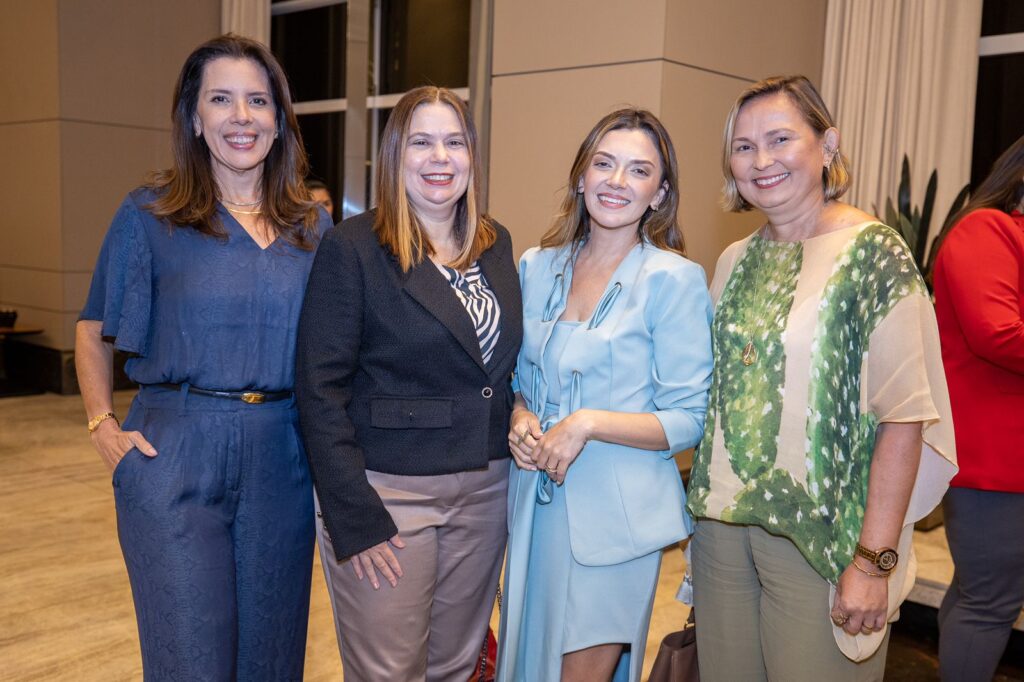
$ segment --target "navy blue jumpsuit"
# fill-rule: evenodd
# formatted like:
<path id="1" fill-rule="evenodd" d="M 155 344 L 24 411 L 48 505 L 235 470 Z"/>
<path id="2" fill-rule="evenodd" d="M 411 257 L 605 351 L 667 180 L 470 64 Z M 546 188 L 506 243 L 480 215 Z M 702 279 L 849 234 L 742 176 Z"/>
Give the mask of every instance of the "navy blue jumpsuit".
<path id="1" fill-rule="evenodd" d="M 312 560 L 314 518 L 311 479 L 299 435 L 294 398 L 257 405 L 155 386 L 167 382 L 217 390 L 289 391 L 293 386 L 296 327 L 313 254 L 279 240 L 262 250 L 222 206 L 219 210 L 227 240 L 167 226 L 144 207 L 155 198 L 151 190 L 137 189 L 122 202 L 104 242 L 81 319 L 102 321 L 102 335 L 133 356 L 126 364 L 127 375 L 142 386 L 123 424 L 124 431 L 139 430 L 160 453 L 152 459 L 132 448 L 112 474 L 119 536 L 132 587 L 147 680 L 293 680 L 302 678 Z M 320 233 L 330 226 L 322 211 Z"/>

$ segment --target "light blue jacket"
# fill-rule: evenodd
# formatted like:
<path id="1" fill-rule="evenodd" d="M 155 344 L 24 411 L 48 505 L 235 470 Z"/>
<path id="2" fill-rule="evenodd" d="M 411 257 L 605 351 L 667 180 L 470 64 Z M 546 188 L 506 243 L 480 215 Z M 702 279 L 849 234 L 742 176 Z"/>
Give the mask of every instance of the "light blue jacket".
<path id="1" fill-rule="evenodd" d="M 558 365 L 560 385 L 572 389 L 560 397 L 559 421 L 580 408 L 654 414 L 663 426 L 670 448 L 659 452 L 590 440 L 568 470 L 564 486 L 572 554 L 577 562 L 587 565 L 611 565 L 643 556 L 690 535 L 693 525 L 685 509 L 685 495 L 672 453 L 697 445 L 702 435 L 712 368 L 710 327 L 712 307 L 702 268 L 689 260 L 645 242 L 637 244 L 617 267 L 591 318 L 574 328 Z M 531 249 L 521 257 L 520 272 L 524 309 L 524 338 L 517 364 L 516 385 L 532 412 L 542 416 L 552 377 L 545 377 L 543 355 L 554 326 L 565 307 L 572 276 L 571 248 Z M 516 470 L 510 482 L 509 528 L 514 530 L 519 499 L 530 505 L 546 479 L 541 473 Z"/>

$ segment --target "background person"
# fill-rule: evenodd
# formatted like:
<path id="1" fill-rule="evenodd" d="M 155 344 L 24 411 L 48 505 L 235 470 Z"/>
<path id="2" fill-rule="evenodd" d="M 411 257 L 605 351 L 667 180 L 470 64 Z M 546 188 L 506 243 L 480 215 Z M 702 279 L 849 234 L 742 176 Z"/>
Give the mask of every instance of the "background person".
<path id="1" fill-rule="evenodd" d="M 310 193 L 312 199 L 326 210 L 329 216 L 333 219 L 334 202 L 330 192 L 325 183 L 314 178 L 306 178 L 305 183 L 306 188 Z"/>
<path id="2" fill-rule="evenodd" d="M 679 473 L 671 454 L 696 444 L 701 435 L 711 369 L 710 304 L 702 268 L 684 258 L 683 236 L 676 219 L 679 200 L 677 162 L 669 136 L 659 121 L 647 111 L 625 108 L 601 118 L 582 143 L 573 163 L 561 213 L 540 244 L 523 255 L 519 268 L 524 300 L 524 340 L 517 367 L 518 390 L 508 439 L 517 465 L 510 483 L 510 534 L 497 679 L 521 681 L 639 679 L 663 547 L 687 536 L 691 528 Z"/>
<path id="3" fill-rule="evenodd" d="M 312 485 L 298 432 L 292 387 L 295 331 L 314 246 L 328 222 L 301 187 L 307 164 L 284 73 L 267 48 L 253 41 L 227 34 L 199 46 L 186 60 L 175 89 L 172 113 L 174 165 L 125 198 L 104 242 L 76 334 L 76 364 L 93 443 L 112 471 L 119 537 L 132 584 L 146 679 L 302 679 L 313 545 Z M 122 427 L 112 412 L 112 357 L 114 347 L 131 354 L 126 374 L 141 386 Z"/>
<path id="4" fill-rule="evenodd" d="M 955 567 L 954 577 L 939 610 L 939 672 L 943 680 L 991 680 L 1024 601 L 1024 442 L 1024 214 L 1024 140 L 1022 136 L 996 161 L 991 172 L 976 190 L 938 252 L 934 273 L 936 312 L 955 425 L 958 456 L 961 467 L 944 500 L 945 529 Z"/>
<path id="5" fill-rule="evenodd" d="M 839 151 L 840 135 L 819 95 L 807 78 L 796 76 L 765 79 L 742 92 L 727 118 L 723 143 L 724 205 L 733 212 L 758 208 L 768 220 L 755 234 L 728 247 L 719 260 L 711 289 L 716 305 L 713 327 L 715 365 L 707 421 L 689 483 L 689 508 L 699 518 L 691 550 L 701 678 L 707 682 L 745 680 L 879 680 L 883 676 L 888 625 L 915 580 L 909 566 L 913 523 L 937 505 L 955 469 L 951 422 L 932 305 L 906 245 L 897 233 L 863 212 L 838 200 L 849 184 L 848 163 Z"/>
<path id="6" fill-rule="evenodd" d="M 471 675 L 484 641 L 506 541 L 505 508 L 509 467 L 506 437 L 512 400 L 510 378 L 521 339 L 521 301 L 508 231 L 480 212 L 476 133 L 464 103 L 449 89 L 422 86 L 404 95 L 391 114 L 383 135 L 378 170 L 379 205 L 375 210 L 344 221 L 324 238 L 313 266 L 300 324 L 297 389 L 302 429 L 312 465 L 323 522 L 319 529 L 323 563 L 334 610 L 346 680 L 467 680 Z"/>

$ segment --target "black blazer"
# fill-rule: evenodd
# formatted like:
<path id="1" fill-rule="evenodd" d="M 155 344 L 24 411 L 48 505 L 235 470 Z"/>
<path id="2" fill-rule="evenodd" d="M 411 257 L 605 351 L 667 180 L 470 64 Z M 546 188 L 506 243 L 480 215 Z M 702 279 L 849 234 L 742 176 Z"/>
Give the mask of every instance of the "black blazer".
<path id="1" fill-rule="evenodd" d="M 479 257 L 479 264 L 501 307 L 500 335 L 490 363 L 485 366 L 472 321 L 447 280 L 429 259 L 403 274 L 395 257 L 380 244 L 373 230 L 373 211 L 348 219 L 325 234 L 319 246 L 309 278 L 298 330 L 296 388 L 301 429 L 325 523 L 339 560 L 393 537 L 398 529 L 365 475 L 365 470 L 404 475 L 435 475 L 485 468 L 490 460 L 510 457 L 507 438 L 513 396 L 510 381 L 522 338 L 522 301 L 509 233 L 499 224 L 497 242 Z"/>

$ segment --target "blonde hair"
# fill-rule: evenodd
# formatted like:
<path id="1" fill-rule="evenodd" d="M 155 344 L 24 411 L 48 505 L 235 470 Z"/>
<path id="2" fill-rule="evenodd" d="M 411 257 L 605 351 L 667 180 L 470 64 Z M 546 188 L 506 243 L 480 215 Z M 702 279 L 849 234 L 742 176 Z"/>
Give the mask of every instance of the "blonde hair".
<path id="1" fill-rule="evenodd" d="M 465 134 L 467 149 L 470 159 L 470 178 L 466 192 L 457 202 L 453 230 L 460 249 L 451 266 L 463 271 L 496 241 L 496 230 L 489 216 L 480 211 L 479 202 L 480 163 L 477 148 L 477 134 L 465 103 L 449 89 L 429 86 L 412 89 L 401 98 L 390 115 L 382 136 L 376 174 L 378 198 L 374 227 L 378 240 L 396 257 L 404 273 L 435 252 L 408 198 L 404 178 L 404 152 L 408 142 L 409 127 L 416 107 L 426 104 L 445 104 L 453 110 Z"/>
<path id="2" fill-rule="evenodd" d="M 833 118 L 815 87 L 804 75 L 791 76 L 775 76 L 759 81 L 742 92 L 728 114 L 723 136 L 723 147 L 722 166 L 725 180 L 722 193 L 722 205 L 727 211 L 740 212 L 752 210 L 753 206 L 741 196 L 730 166 L 732 142 L 736 120 L 743 106 L 756 99 L 780 93 L 786 94 L 801 113 L 805 121 L 820 138 L 828 129 L 836 127 Z M 849 159 L 837 149 L 828 166 L 822 168 L 822 185 L 826 201 L 838 198 L 848 190 L 851 180 Z"/>
<path id="3" fill-rule="evenodd" d="M 614 130 L 640 130 L 648 135 L 659 154 L 662 170 L 659 186 L 668 188 L 656 211 L 648 207 L 640 219 L 638 233 L 659 248 L 685 255 L 685 246 L 682 231 L 678 224 L 677 215 L 679 203 L 677 159 L 669 134 L 659 120 L 650 111 L 634 108 L 615 110 L 602 118 L 592 129 L 581 144 L 571 167 L 566 194 L 554 222 L 541 239 L 541 247 L 560 247 L 571 243 L 577 248 L 590 229 L 590 219 L 583 194 L 576 191 L 604 136 Z"/>

